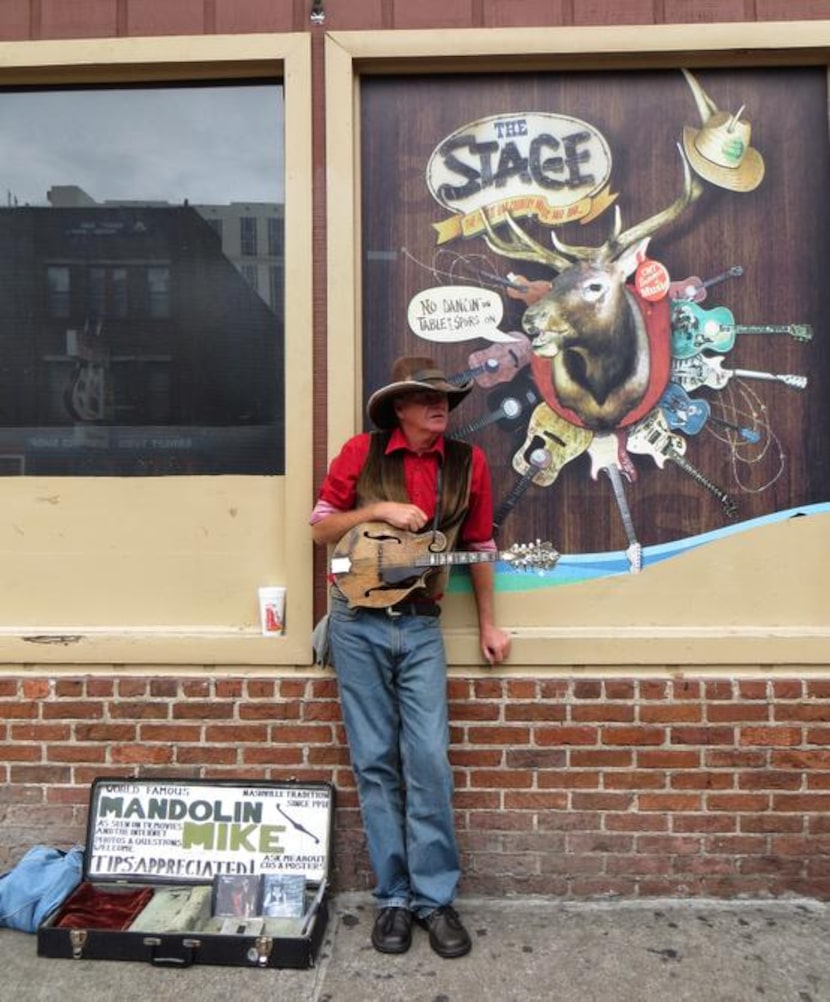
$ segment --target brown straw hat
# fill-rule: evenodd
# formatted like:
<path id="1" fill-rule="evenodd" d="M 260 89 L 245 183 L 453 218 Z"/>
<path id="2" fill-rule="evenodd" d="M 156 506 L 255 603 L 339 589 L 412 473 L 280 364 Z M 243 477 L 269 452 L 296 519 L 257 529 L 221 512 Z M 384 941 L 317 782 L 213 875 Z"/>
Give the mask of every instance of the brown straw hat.
<path id="1" fill-rule="evenodd" d="M 734 115 L 719 111 L 713 114 L 700 129 L 684 126 L 683 143 L 685 152 L 693 169 L 705 180 L 721 187 L 735 191 L 746 192 L 753 190 L 760 184 L 764 174 L 765 166 L 761 154 L 750 146 L 751 125 L 746 120 L 740 119 L 743 107 Z"/>
<path id="2" fill-rule="evenodd" d="M 470 379 L 460 384 L 450 382 L 442 370 L 438 368 L 430 357 L 405 356 L 398 359 L 393 364 L 390 383 L 376 390 L 370 397 L 367 404 L 367 413 L 371 421 L 380 429 L 391 429 L 396 425 L 397 419 L 394 408 L 394 399 L 408 393 L 424 390 L 441 392 L 447 394 L 450 411 L 457 406 L 473 389 L 474 381 Z"/>

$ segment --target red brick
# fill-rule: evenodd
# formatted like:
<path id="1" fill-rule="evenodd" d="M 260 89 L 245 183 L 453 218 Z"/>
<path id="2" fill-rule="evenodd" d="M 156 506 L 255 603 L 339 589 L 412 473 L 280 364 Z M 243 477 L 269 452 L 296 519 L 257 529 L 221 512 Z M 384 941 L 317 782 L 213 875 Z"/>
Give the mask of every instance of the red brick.
<path id="1" fill-rule="evenodd" d="M 707 809 L 714 811 L 726 811 L 738 813 L 752 813 L 764 811 L 769 807 L 769 796 L 765 794 L 752 794 L 730 793 L 728 794 L 709 794 L 706 798 Z"/>
<path id="2" fill-rule="evenodd" d="M 637 750 L 636 757 L 637 767 L 642 768 L 671 769 L 693 769 L 698 767 L 700 763 L 700 752 L 696 750 L 656 749 Z"/>
<path id="3" fill-rule="evenodd" d="M 564 726 L 556 728 L 538 728 L 534 734 L 535 743 L 540 746 L 561 745 L 596 745 L 599 737 L 599 729 L 592 727 L 570 727 Z"/>
<path id="4" fill-rule="evenodd" d="M 84 720 L 101 718 L 103 714 L 103 704 L 94 702 L 68 701 L 55 703 L 45 703 L 41 704 L 43 719 L 77 719 Z"/>
<path id="5" fill-rule="evenodd" d="M 670 740 L 673 745 L 679 744 L 705 746 L 710 745 L 734 745 L 735 737 L 733 729 L 728 727 L 712 727 L 672 726 L 670 733 Z"/>
<path id="6" fill-rule="evenodd" d="M 506 698 L 511 701 L 520 701 L 535 700 L 537 697 L 537 684 L 536 680 L 530 679 L 507 679 Z"/>
<path id="7" fill-rule="evenodd" d="M 475 745 L 498 745 L 511 746 L 528 744 L 530 740 L 530 731 L 524 727 L 507 727 L 503 726 L 481 727 L 473 726 L 466 729 L 466 738 L 469 743 Z"/>
<path id="8" fill-rule="evenodd" d="M 116 719 L 134 719 L 138 720 L 155 719 L 168 719 L 170 711 L 169 704 L 158 702 L 118 702 L 109 706 L 109 716 Z"/>
<path id="9" fill-rule="evenodd" d="M 577 768 L 587 767 L 602 768 L 629 768 L 633 761 L 633 752 L 622 748 L 606 749 L 585 749 L 576 747 L 568 751 L 570 766 Z"/>
<path id="10" fill-rule="evenodd" d="M 459 702 L 449 703 L 449 716 L 454 721 L 498 721 L 500 717 L 500 707 L 497 703 L 475 702 Z"/>
<path id="11" fill-rule="evenodd" d="M 303 759 L 303 749 L 272 745 L 247 746 L 242 749 L 242 761 L 247 764 L 266 764 L 285 765 L 300 764 Z"/>
<path id="12" fill-rule="evenodd" d="M 253 699 L 273 699 L 275 692 L 275 684 L 273 680 L 263 680 L 256 679 L 252 680 L 248 680 L 245 687 L 248 698 Z"/>
<path id="13" fill-rule="evenodd" d="M 564 705 L 545 702 L 529 703 L 508 704 L 505 708 L 505 721 L 564 721 L 566 714 L 566 709 Z"/>
<path id="14" fill-rule="evenodd" d="M 196 765 L 210 764 L 215 765 L 237 765 L 239 753 L 237 747 L 229 747 L 201 745 L 183 746 L 176 749 L 175 759 L 179 764 Z M 155 761 L 163 761 L 159 757 Z"/>
<path id="15" fill-rule="evenodd" d="M 660 728 L 642 726 L 622 727 L 602 727 L 601 736 L 602 745 L 628 745 L 637 746 L 661 744 L 665 739 L 665 732 Z"/>
<path id="16" fill-rule="evenodd" d="M 174 719 L 195 719 L 204 720 L 233 719 L 234 713 L 234 703 L 227 701 L 223 702 L 217 701 L 210 702 L 180 702 L 172 705 L 172 714 Z"/>
<path id="17" fill-rule="evenodd" d="M 127 745 L 115 745 L 110 750 L 111 763 L 136 764 L 158 764 L 169 763 L 174 760 L 173 750 L 170 746 L 162 745 L 142 745 L 131 744 Z"/>
<path id="18" fill-rule="evenodd" d="M 638 798 L 638 809 L 642 811 L 697 813 L 701 810 L 702 800 L 699 795 L 671 793 L 643 793 Z"/>
<path id="19" fill-rule="evenodd" d="M 48 679 L 25 679 L 22 683 L 22 694 L 24 699 L 29 700 L 39 700 L 48 698 L 51 692 L 51 685 Z"/>
<path id="20" fill-rule="evenodd" d="M 475 770 L 470 777 L 471 787 L 476 788 L 491 788 L 507 790 L 529 788 L 533 786 L 534 778 L 534 772 L 527 770 L 523 771 L 513 770 Z"/>
<path id="21" fill-rule="evenodd" d="M 173 744 L 182 744 L 198 742 L 202 740 L 202 729 L 201 725 L 143 723 L 139 728 L 139 740 L 149 742 L 165 742 Z"/>
<path id="22" fill-rule="evenodd" d="M 634 720 L 635 710 L 633 706 L 620 703 L 608 703 L 596 705 L 575 705 L 570 708 L 570 716 L 573 723 L 606 722 L 616 722 L 629 723 Z M 564 707 L 558 707 L 559 710 L 564 711 Z"/>
<path id="23" fill-rule="evenodd" d="M 642 723 L 674 723 L 681 722 L 694 723 L 702 721 L 702 707 L 698 704 L 687 703 L 683 704 L 670 704 L 660 705 L 654 704 L 642 705 L 639 710 L 639 718 Z"/>
<path id="24" fill-rule="evenodd" d="M 268 740 L 268 726 L 264 724 L 259 725 L 229 724 L 227 725 L 208 725 L 205 729 L 205 742 L 209 744 L 221 744 L 260 743 Z"/>
<path id="25" fill-rule="evenodd" d="M 602 683 L 598 681 L 577 681 L 573 683 L 573 698 L 579 700 L 598 700 L 602 698 Z"/>
<path id="26" fill-rule="evenodd" d="M 799 728 L 791 727 L 747 727 L 740 728 L 739 737 L 739 744 L 746 746 L 765 746 L 769 747 L 782 746 L 793 746 L 801 743 L 802 733 Z"/>
<path id="27" fill-rule="evenodd" d="M 604 774 L 604 788 L 610 790 L 632 789 L 630 790 L 645 789 L 651 790 L 664 788 L 666 784 L 666 775 L 662 772 L 651 770 L 646 771 L 626 770 L 619 772 L 609 771 Z"/>
<path id="28" fill-rule="evenodd" d="M 624 814 L 608 813 L 604 818 L 604 828 L 609 831 L 616 831 L 641 832 L 645 831 L 654 832 L 667 831 L 669 827 L 669 821 L 666 815 L 648 813 Z"/>
<path id="29" fill-rule="evenodd" d="M 567 770 L 556 770 L 550 773 L 546 772 L 538 773 L 536 779 L 538 789 L 599 789 L 601 780 L 601 773 L 594 771 L 584 771 L 569 769 Z M 612 788 L 606 779 L 606 788 Z"/>
<path id="30" fill-rule="evenodd" d="M 510 791 L 504 794 L 504 805 L 507 810 L 526 809 L 538 811 L 562 810 L 567 807 L 567 794 L 563 792 L 550 792 Z"/>
<path id="31" fill-rule="evenodd" d="M 509 749 L 505 754 L 505 763 L 509 769 L 520 769 L 551 770 L 562 771 L 566 766 L 566 752 L 561 749 L 554 749 L 525 748 L 521 749 Z M 456 761 L 460 751 L 456 750 L 452 755 Z M 494 751 L 494 757 L 499 757 L 500 753 Z M 475 762 L 479 765 L 486 765 L 486 762 Z"/>
<path id="32" fill-rule="evenodd" d="M 723 723 L 730 722 L 737 723 L 751 721 L 769 721 L 769 712 L 767 706 L 760 704 L 729 703 L 727 704 L 710 704 L 707 708 L 707 719 L 709 723 Z"/>
<path id="33" fill-rule="evenodd" d="M 767 680 L 738 680 L 738 692 L 741 699 L 748 700 L 759 700 L 766 701 L 768 697 L 768 684 Z"/>

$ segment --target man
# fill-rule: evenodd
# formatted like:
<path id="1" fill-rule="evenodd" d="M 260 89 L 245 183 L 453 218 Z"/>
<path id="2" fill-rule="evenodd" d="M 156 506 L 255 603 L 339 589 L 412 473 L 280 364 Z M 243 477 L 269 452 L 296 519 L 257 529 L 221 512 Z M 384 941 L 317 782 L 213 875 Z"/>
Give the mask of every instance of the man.
<path id="1" fill-rule="evenodd" d="M 471 939 L 452 905 L 460 873 L 452 806 L 453 781 L 448 757 L 449 731 L 446 698 L 446 657 L 438 618 L 446 571 L 428 572 L 424 582 L 391 607 L 370 608 L 349 604 L 336 585 L 332 586 L 329 636 L 372 867 L 377 881 L 374 893 L 379 908 L 372 931 L 372 945 L 382 953 L 403 953 L 410 947 L 412 918 L 428 930 L 431 948 L 443 958 L 461 957 L 470 951 Z M 429 357 L 405 357 L 394 363 L 391 382 L 370 395 L 367 414 L 380 431 L 351 437 L 331 464 L 311 518 L 313 540 L 319 544 L 334 544 L 362 522 L 382 522 L 404 539 L 407 533 L 442 532 L 448 549 L 493 550 L 490 472 L 482 450 L 444 437 L 450 411 L 472 390 L 473 382 L 452 385 Z M 509 652 L 510 637 L 494 623 L 493 562 L 470 565 L 482 655 L 490 665 L 502 662 Z"/>

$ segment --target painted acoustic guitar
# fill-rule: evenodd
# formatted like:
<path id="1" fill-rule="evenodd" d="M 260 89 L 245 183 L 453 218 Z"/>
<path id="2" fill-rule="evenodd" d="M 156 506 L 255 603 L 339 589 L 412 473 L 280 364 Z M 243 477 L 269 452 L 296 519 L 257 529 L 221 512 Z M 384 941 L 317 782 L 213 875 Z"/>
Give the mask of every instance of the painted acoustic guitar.
<path id="1" fill-rule="evenodd" d="M 516 544 L 504 551 L 445 551 L 446 537 L 431 530 L 416 534 L 397 529 L 384 522 L 363 522 L 352 528 L 337 544 L 333 552 L 330 565 L 331 574 L 351 607 L 386 608 L 406 599 L 411 592 L 424 585 L 429 574 L 445 566 L 503 561 L 521 569 L 551 569 L 559 559 L 559 554 L 550 543 Z"/>

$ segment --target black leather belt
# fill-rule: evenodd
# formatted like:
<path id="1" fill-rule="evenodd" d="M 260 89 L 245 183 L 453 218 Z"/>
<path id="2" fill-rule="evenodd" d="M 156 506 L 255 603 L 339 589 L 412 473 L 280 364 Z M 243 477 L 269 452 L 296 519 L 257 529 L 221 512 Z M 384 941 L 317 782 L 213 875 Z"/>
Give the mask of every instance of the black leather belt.
<path id="1" fill-rule="evenodd" d="M 393 617 L 406 615 L 417 616 L 438 617 L 441 613 L 441 608 L 439 604 L 434 602 L 423 602 L 411 601 L 409 602 L 400 602 L 394 605 L 387 607 L 383 610 L 388 616 Z"/>

